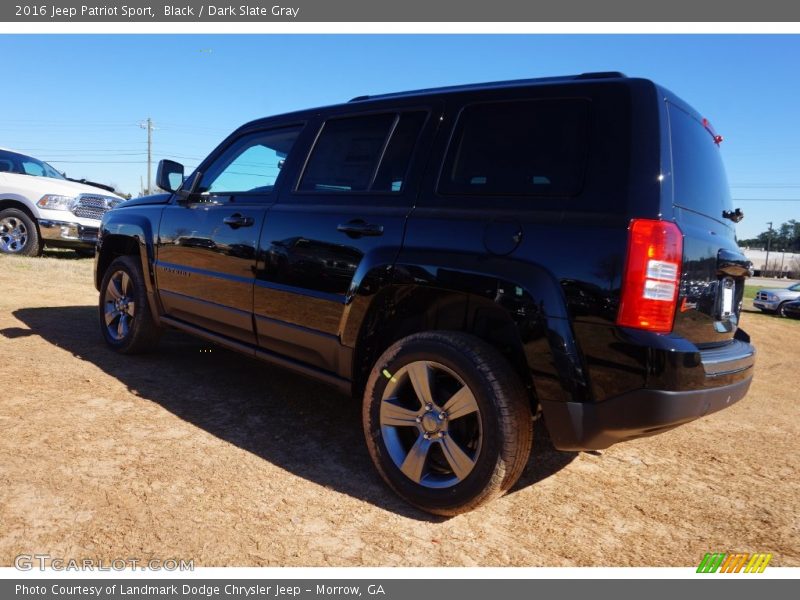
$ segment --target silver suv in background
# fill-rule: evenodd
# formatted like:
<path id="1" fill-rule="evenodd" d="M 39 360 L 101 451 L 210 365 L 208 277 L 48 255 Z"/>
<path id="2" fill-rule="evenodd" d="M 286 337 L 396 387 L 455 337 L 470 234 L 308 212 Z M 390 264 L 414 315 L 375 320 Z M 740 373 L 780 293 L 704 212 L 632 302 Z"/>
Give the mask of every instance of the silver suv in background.
<path id="1" fill-rule="evenodd" d="M 796 283 L 786 288 L 781 288 L 773 289 L 769 288 L 759 290 L 756 294 L 753 304 L 755 307 L 765 312 L 775 313 L 785 317 L 785 305 L 791 301 L 800 299 L 800 283 Z"/>
<path id="2" fill-rule="evenodd" d="M 0 253 L 33 256 L 39 256 L 45 246 L 67 247 L 92 251 L 95 245 L 101 218 L 106 211 L 123 201 L 110 187 L 84 181 L 70 180 L 50 165 L 35 158 L 16 152 L 0 148 Z"/>

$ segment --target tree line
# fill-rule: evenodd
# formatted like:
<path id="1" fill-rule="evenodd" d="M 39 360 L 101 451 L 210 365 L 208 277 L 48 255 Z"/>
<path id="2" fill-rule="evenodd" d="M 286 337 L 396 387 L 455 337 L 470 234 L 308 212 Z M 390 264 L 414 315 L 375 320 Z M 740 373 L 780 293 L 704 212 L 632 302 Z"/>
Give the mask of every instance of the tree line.
<path id="1" fill-rule="evenodd" d="M 792 252 L 800 252 L 800 222 L 794 219 L 783 223 L 778 227 L 771 230 L 766 230 L 754 238 L 737 240 L 740 247 L 761 248 L 767 248 L 768 242 L 770 250 Z"/>

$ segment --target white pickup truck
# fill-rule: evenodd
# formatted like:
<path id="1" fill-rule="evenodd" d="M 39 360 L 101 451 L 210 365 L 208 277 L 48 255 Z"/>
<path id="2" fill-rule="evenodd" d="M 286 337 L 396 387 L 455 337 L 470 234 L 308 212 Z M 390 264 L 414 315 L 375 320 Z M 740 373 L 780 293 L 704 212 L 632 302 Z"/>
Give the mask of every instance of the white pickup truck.
<path id="1" fill-rule="evenodd" d="M 108 210 L 124 200 L 107 187 L 102 185 L 68 179 L 47 163 L 20 153 L 0 148 L 0 253 L 33 256 L 39 256 L 45 246 L 67 247 L 90 252 L 94 249 L 101 217 Z"/>

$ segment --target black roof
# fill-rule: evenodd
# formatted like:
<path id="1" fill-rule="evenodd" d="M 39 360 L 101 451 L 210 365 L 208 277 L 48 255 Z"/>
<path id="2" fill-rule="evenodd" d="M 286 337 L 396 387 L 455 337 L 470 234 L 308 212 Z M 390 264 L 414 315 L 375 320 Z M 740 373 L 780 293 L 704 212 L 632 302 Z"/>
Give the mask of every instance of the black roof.
<path id="1" fill-rule="evenodd" d="M 589 80 L 627 78 L 622 72 L 590 72 L 577 75 L 537 78 L 500 81 L 422 89 L 377 95 L 363 95 L 353 98 L 348 102 L 359 102 L 369 100 L 394 98 L 441 93 L 451 93 L 503 88 L 520 87 L 528 85 Z"/>

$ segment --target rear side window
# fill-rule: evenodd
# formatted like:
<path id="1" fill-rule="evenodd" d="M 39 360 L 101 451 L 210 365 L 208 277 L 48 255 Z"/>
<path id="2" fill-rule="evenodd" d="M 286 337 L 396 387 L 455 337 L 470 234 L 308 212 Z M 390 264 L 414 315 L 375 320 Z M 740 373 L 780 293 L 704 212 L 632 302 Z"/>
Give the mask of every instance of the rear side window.
<path id="1" fill-rule="evenodd" d="M 670 103 L 668 104 L 672 150 L 672 161 L 674 184 L 674 204 L 711 217 L 717 220 L 723 220 L 722 211 L 731 210 L 732 206 L 727 178 L 718 145 L 715 141 L 713 133 L 689 113 Z"/>
<path id="2" fill-rule="evenodd" d="M 474 104 L 463 108 L 444 165 L 438 191 L 444 194 L 551 196 L 576 196 L 581 190 L 586 169 L 589 139 L 589 101 L 582 99 L 548 99 Z"/>
<path id="3" fill-rule="evenodd" d="M 395 113 L 376 114 L 356 117 L 334 119 L 326 122 L 314 146 L 298 188 L 299 191 L 337 193 L 360 192 L 402 192 L 408 165 L 426 114 L 422 111 L 399 115 Z"/>

